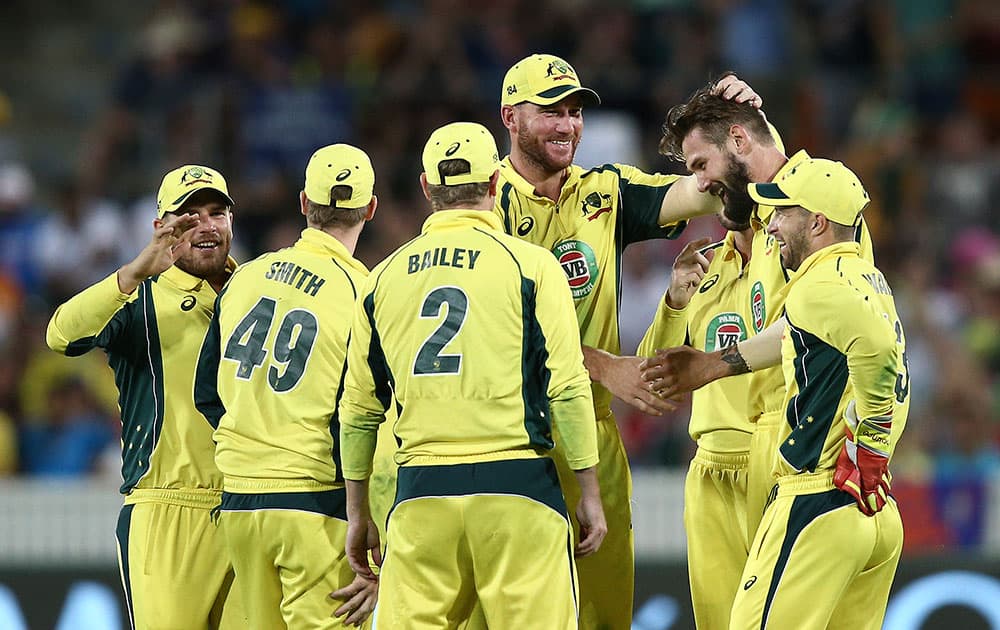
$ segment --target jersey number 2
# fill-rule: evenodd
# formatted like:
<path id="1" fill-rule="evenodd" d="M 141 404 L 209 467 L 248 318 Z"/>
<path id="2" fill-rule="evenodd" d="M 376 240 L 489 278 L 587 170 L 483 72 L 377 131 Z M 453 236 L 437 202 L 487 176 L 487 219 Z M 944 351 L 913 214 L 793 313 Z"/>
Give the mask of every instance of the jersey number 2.
<path id="1" fill-rule="evenodd" d="M 272 354 L 274 361 L 286 366 L 282 373 L 274 364 L 269 367 L 267 375 L 268 384 L 276 392 L 285 392 L 293 389 L 302 376 L 318 332 L 318 321 L 310 311 L 294 309 L 286 313 L 279 326 L 273 345 Z M 238 362 L 236 373 L 237 378 L 249 380 L 255 369 L 263 365 L 268 352 L 264 347 L 274 318 L 276 302 L 272 298 L 262 297 L 237 325 L 225 346 L 224 358 Z"/>
<path id="2" fill-rule="evenodd" d="M 442 323 L 421 346 L 414 361 L 413 371 L 415 375 L 447 374 L 456 374 L 460 373 L 462 354 L 446 355 L 440 354 L 446 345 L 456 336 L 461 329 L 467 314 L 468 298 L 460 288 L 450 286 L 433 289 L 426 297 L 421 307 L 420 318 L 438 318 L 443 305 L 447 304 L 447 313 Z"/>

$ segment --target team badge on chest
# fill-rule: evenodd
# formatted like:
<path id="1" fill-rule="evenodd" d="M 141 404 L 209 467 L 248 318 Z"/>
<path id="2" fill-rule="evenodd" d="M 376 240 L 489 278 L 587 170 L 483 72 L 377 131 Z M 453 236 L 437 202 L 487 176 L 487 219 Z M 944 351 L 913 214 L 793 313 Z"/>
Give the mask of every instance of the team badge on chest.
<path id="1" fill-rule="evenodd" d="M 753 319 L 753 325 L 755 333 L 759 333 L 763 330 L 766 319 L 766 309 L 764 292 L 762 282 L 756 281 L 753 285 L 751 290 L 750 301 L 751 311 Z"/>
<path id="2" fill-rule="evenodd" d="M 586 297 L 592 292 L 598 278 L 599 270 L 593 249 L 586 242 L 575 240 L 568 240 L 560 243 L 554 248 L 553 252 L 566 275 L 574 299 L 580 299 Z"/>
<path id="3" fill-rule="evenodd" d="M 747 339 L 746 327 L 742 317 L 737 313 L 724 313 L 713 318 L 707 327 L 705 347 L 706 352 L 710 352 L 736 345 L 740 341 Z"/>

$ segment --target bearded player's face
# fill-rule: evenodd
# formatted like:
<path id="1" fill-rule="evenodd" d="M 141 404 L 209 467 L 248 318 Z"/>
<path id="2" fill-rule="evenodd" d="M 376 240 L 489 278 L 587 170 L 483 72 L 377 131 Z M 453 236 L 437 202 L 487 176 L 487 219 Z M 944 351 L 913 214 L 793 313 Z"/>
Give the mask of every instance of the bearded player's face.
<path id="1" fill-rule="evenodd" d="M 747 185 L 751 183 L 747 165 L 726 147 L 717 145 L 708 139 L 700 128 L 694 128 L 683 140 L 682 147 L 687 167 L 696 178 L 699 191 L 712 194 L 722 199 L 724 210 L 719 216 L 721 224 L 728 230 L 744 230 L 750 226 L 750 218 L 754 204 L 747 191 Z"/>
<path id="2" fill-rule="evenodd" d="M 184 204 L 177 214 L 192 214 L 198 216 L 199 222 L 194 228 L 185 233 L 183 238 L 191 243 L 191 247 L 176 260 L 175 265 L 182 270 L 196 277 L 210 279 L 225 273 L 226 262 L 230 251 L 233 236 L 231 211 L 218 195 L 206 190 L 194 194 L 191 199 Z"/>
<path id="3" fill-rule="evenodd" d="M 542 106 L 525 102 L 514 107 L 515 137 L 520 153 L 535 166 L 546 173 L 558 173 L 571 165 L 582 136 L 583 124 L 583 113 L 581 99 L 576 95 L 572 95 L 554 104 Z"/>

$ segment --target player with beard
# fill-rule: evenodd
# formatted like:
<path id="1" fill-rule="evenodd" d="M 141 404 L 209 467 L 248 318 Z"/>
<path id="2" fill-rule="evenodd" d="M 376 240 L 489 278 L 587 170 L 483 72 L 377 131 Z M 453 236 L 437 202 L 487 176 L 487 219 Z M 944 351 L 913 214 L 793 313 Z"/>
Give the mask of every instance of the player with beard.
<path id="1" fill-rule="evenodd" d="M 688 433 L 698 446 L 686 476 L 684 502 L 688 571 L 694 617 L 698 628 L 727 628 L 730 611 L 738 590 L 751 543 L 747 525 L 747 471 L 754 428 L 747 413 L 750 374 L 714 382 L 693 393 Z M 706 247 L 708 239 L 689 242 L 675 260 L 669 287 L 636 354 L 652 357 L 656 350 L 685 344 L 707 353 L 731 346 L 748 338 L 752 316 L 747 298 L 753 282 L 747 272 L 754 233 L 749 224 L 752 201 L 744 188 L 727 195 L 727 211 L 719 213 L 719 222 L 729 231 L 723 240 Z M 739 178 L 742 164 L 732 163 L 731 182 Z"/>
<path id="2" fill-rule="evenodd" d="M 748 340 L 709 352 L 687 346 L 658 351 L 643 367 L 644 378 L 665 397 L 693 390 L 724 376 L 743 374 L 754 369 L 749 382 L 748 417 L 754 425 L 748 469 L 747 508 L 747 539 L 752 541 L 774 483 L 772 469 L 778 432 L 783 416 L 784 380 L 779 366 L 784 287 L 789 280 L 773 237 L 765 228 L 775 207 L 753 202 L 746 191 L 749 183 L 780 181 L 811 157 L 801 150 L 789 158 L 775 139 L 775 134 L 759 110 L 717 97 L 711 83 L 695 92 L 686 102 L 668 111 L 659 150 L 684 162 L 697 179 L 699 189 L 727 199 L 726 210 L 750 204 L 753 235 L 750 259 L 746 269 L 750 290 L 742 297 L 749 316 Z M 860 244 L 863 258 L 872 261 L 872 245 L 867 226 L 861 218 L 856 227 L 855 238 Z"/>
<path id="3" fill-rule="evenodd" d="M 500 183 L 495 209 L 506 232 L 552 251 L 566 274 L 574 298 L 586 366 L 592 381 L 600 458 L 598 473 L 609 532 L 599 552 L 580 561 L 580 628 L 627 628 L 631 626 L 634 560 L 631 520 L 631 479 L 625 450 L 609 403 L 614 395 L 644 412 L 657 415 L 672 408 L 671 402 L 661 399 L 640 376 L 641 357 L 621 356 L 618 319 L 620 261 L 623 250 L 629 243 L 656 238 L 677 238 L 684 226 L 683 219 L 720 211 L 720 197 L 699 189 L 697 180 L 690 176 L 648 174 L 630 165 L 606 164 L 586 171 L 572 162 L 583 131 L 583 108 L 600 103 L 597 93 L 582 86 L 573 68 L 564 60 L 551 55 L 533 54 L 511 66 L 504 79 L 501 96 L 501 118 L 510 135 L 511 153 L 500 164 Z M 759 107 L 760 99 L 746 84 L 730 75 L 713 87 L 720 97 Z M 555 458 L 571 515 L 579 498 L 572 474 L 557 448 Z"/>
<path id="4" fill-rule="evenodd" d="M 247 628 L 247 620 L 233 584 L 234 574 L 223 540 L 210 516 L 221 499 L 222 476 L 215 464 L 212 428 L 194 406 L 193 391 L 197 357 L 214 310 L 215 298 L 237 265 L 229 255 L 232 238 L 232 201 L 223 175 L 206 166 L 186 165 L 166 174 L 158 192 L 152 239 L 134 260 L 64 303 L 55 312 L 47 328 L 47 344 L 54 350 L 76 357 L 96 347 L 103 349 L 115 374 L 121 408 L 124 505 L 116 525 L 119 563 L 132 629 Z"/>

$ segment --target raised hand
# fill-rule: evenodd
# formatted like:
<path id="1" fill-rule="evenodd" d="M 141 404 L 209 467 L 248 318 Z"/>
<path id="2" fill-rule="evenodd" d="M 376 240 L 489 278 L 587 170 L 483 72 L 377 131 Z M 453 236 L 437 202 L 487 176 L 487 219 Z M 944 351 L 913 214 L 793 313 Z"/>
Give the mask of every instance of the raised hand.
<path id="1" fill-rule="evenodd" d="M 712 241 L 708 238 L 702 238 L 697 240 L 688 242 L 675 259 L 673 264 L 669 288 L 666 293 L 666 302 L 669 307 L 679 310 L 687 306 L 688 302 L 699 286 L 707 271 L 710 261 L 700 250 Z"/>
<path id="2" fill-rule="evenodd" d="M 763 103 L 762 97 L 755 92 L 748 84 L 740 79 L 734 74 L 728 74 L 717 81 L 715 86 L 714 93 L 719 95 L 728 100 L 733 100 L 739 103 L 747 103 L 755 108 L 760 109 Z"/>
<path id="3" fill-rule="evenodd" d="M 166 214 L 163 219 L 156 222 L 151 240 L 141 252 L 129 263 L 120 268 L 117 275 L 119 287 L 122 293 L 131 294 L 143 280 L 166 270 L 192 246 L 190 240 L 184 238 L 187 233 L 198 225 L 200 220 L 196 214 Z"/>

